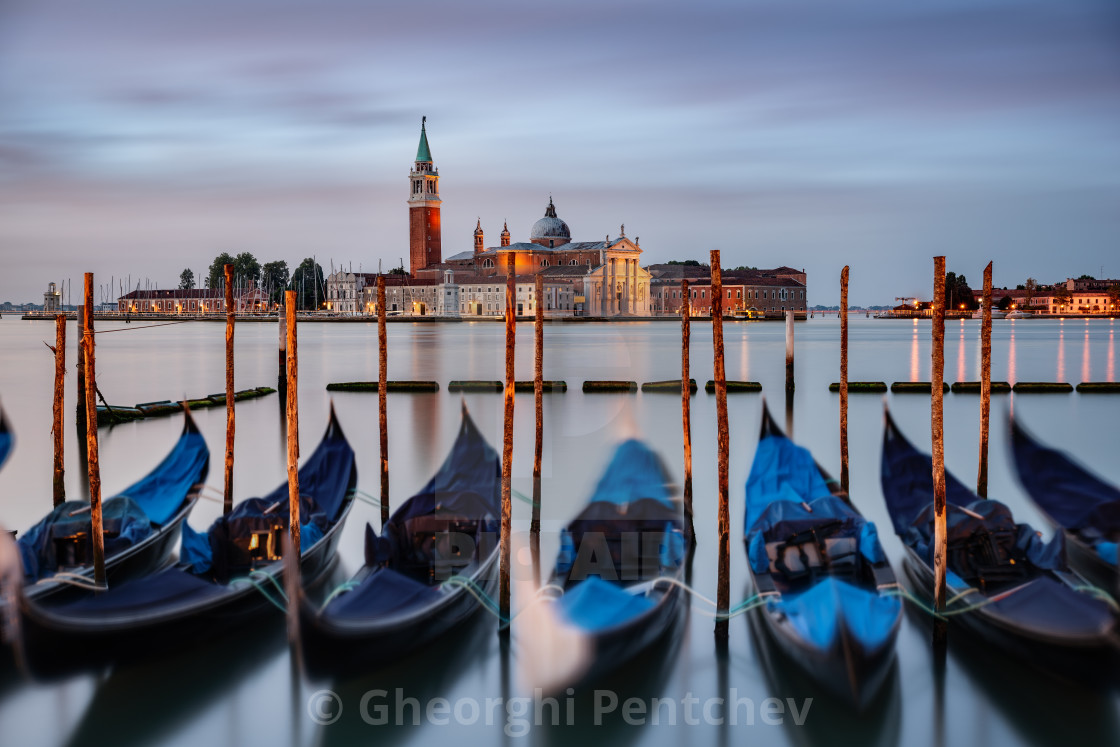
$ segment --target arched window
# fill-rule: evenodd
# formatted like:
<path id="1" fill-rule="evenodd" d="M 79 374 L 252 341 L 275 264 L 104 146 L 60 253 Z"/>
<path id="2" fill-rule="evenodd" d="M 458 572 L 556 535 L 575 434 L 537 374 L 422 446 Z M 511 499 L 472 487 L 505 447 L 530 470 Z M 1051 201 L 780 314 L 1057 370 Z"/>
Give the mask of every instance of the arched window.
<path id="1" fill-rule="evenodd" d="M 482 267 L 485 268 L 494 268 L 494 261 L 488 258 L 483 260 Z"/>
<path id="2" fill-rule="evenodd" d="M 572 259 L 569 263 L 570 266 L 574 266 L 577 265 L 577 261 L 576 259 Z"/>
<path id="3" fill-rule="evenodd" d="M 549 263 L 547 259 L 542 259 L 540 262 L 540 266 L 543 267 L 548 267 Z"/>

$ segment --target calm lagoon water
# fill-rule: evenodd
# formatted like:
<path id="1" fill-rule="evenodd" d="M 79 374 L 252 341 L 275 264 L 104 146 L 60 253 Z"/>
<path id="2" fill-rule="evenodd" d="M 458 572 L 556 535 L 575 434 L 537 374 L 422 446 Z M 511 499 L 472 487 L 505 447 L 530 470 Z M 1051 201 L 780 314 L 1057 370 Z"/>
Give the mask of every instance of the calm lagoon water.
<path id="1" fill-rule="evenodd" d="M 1120 743 L 1120 696 L 1060 680 L 952 637 L 943 677 L 935 682 L 927 624 L 918 613 L 905 616 L 895 671 L 877 704 L 860 716 L 815 691 L 756 634 L 748 614 L 732 620 L 729 647 L 717 652 L 708 605 L 696 600 L 661 647 L 597 687 L 617 695 L 620 703 L 596 725 L 594 692 L 560 693 L 560 726 L 550 725 L 556 708 L 546 703 L 537 719 L 524 675 L 533 631 L 514 624 L 513 642 L 504 648 L 486 612 L 429 651 L 356 679 L 310 683 L 293 676 L 279 615 L 252 629 L 139 664 L 46 685 L 0 682 L 0 731 L 5 744 L 208 744 L 565 744 L 577 741 L 641 745 L 762 744 L 1038 745 Z M 678 482 L 682 477 L 679 396 L 582 394 L 583 379 L 659 380 L 680 377 L 679 325 L 667 321 L 612 324 L 556 324 L 546 327 L 545 377 L 569 382 L 567 394 L 546 395 L 541 555 L 546 573 L 556 552 L 555 532 L 581 507 L 620 438 L 640 434 L 661 454 Z M 395 506 L 421 487 L 444 458 L 457 430 L 460 398 L 445 391 L 451 379 L 501 379 L 504 371 L 502 324 L 410 324 L 389 325 L 389 378 L 437 380 L 439 394 L 389 394 L 391 498 Z M 16 450 L 0 476 L 0 523 L 25 529 L 50 508 L 52 357 L 40 341 L 54 341 L 52 324 L 0 319 L 0 399 L 18 436 Z M 102 335 L 98 342 L 98 385 L 110 403 L 128 404 L 224 391 L 222 324 L 190 323 Z M 994 396 L 989 494 L 1007 503 L 1019 518 L 1047 531 L 1011 472 L 1004 419 L 1009 407 L 1043 440 L 1069 450 L 1109 481 L 1120 484 L 1116 442 L 1120 395 Z M 997 320 L 994 327 L 993 380 L 1116 381 L 1116 326 L 1112 320 Z M 839 321 L 834 316 L 798 323 L 792 435 L 835 475 L 839 472 L 838 397 L 827 389 L 839 376 Z M 376 379 L 375 324 L 301 324 L 300 329 L 300 435 L 305 454 L 321 436 L 330 402 L 326 382 Z M 930 322 L 852 318 L 849 378 L 853 380 L 929 380 Z M 276 396 L 237 404 L 235 497 L 261 495 L 285 479 L 282 408 Z M 700 595 L 716 597 L 715 403 L 702 389 L 693 399 L 694 479 L 698 544 L 690 577 Z M 849 419 L 852 499 L 879 527 L 889 557 L 900 563 L 903 549 L 891 531 L 878 480 L 883 398 L 852 394 Z M 754 322 L 725 327 L 727 378 L 760 381 L 780 423 L 784 421 L 784 326 Z M 182 423 L 170 417 L 101 430 L 102 482 L 107 495 L 148 471 L 172 445 Z M 728 396 L 731 433 L 732 604 L 747 596 L 747 571 L 741 541 L 743 487 L 755 448 L 763 398 L 748 394 Z M 358 458 L 360 490 L 378 494 L 377 396 L 341 393 L 332 397 Z M 975 481 L 978 444 L 978 396 L 946 395 L 946 465 L 967 484 Z M 237 326 L 237 389 L 276 384 L 276 326 L 244 323 Z M 979 322 L 947 323 L 945 377 L 949 381 L 979 379 Z M 532 394 L 517 396 L 513 489 L 531 495 Z M 360 566 L 364 522 L 378 524 L 377 509 L 359 502 L 345 527 L 334 584 Z M 885 398 L 908 437 L 929 448 L 929 397 L 890 394 Z M 483 393 L 463 398 L 491 443 L 501 444 L 502 397 Z M 212 450 L 211 484 L 220 489 L 225 412 L 216 408 L 195 414 Z M 695 324 L 691 348 L 693 375 L 700 383 L 712 377 L 711 327 Z M 68 496 L 85 495 L 72 426 L 66 433 Z M 518 378 L 532 377 L 532 329 L 518 325 Z M 529 505 L 514 501 L 515 548 L 528 529 Z M 204 501 L 190 521 L 205 528 L 221 508 Z M 660 718 L 632 710 L 627 724 L 621 705 L 636 697 Z M 67 422 L 72 422 L 74 381 L 67 382 Z M 314 714 L 338 714 L 332 725 L 315 724 Z M 531 596 L 515 584 L 515 611 Z M 74 324 L 70 324 L 68 360 L 74 362 Z M 125 326 L 102 321 L 102 331 Z M 371 725 L 382 714 L 390 724 Z"/>

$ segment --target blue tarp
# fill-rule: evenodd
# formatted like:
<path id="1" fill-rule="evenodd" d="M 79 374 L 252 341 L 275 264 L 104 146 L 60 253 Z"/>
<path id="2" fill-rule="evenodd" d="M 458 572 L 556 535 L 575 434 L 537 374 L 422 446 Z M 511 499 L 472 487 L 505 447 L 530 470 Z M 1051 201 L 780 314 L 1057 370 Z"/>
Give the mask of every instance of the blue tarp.
<path id="1" fill-rule="evenodd" d="M 10 454 L 14 443 L 14 437 L 8 426 L 6 419 L 2 411 L 0 411 L 0 467 L 2 467 Z"/>
<path id="2" fill-rule="evenodd" d="M 745 530 L 749 532 L 751 528 L 775 501 L 783 501 L 795 503 L 809 502 L 832 495 L 808 450 L 798 446 L 783 435 L 770 435 L 760 440 L 746 485 L 746 507 Z"/>
<path id="3" fill-rule="evenodd" d="M 884 496 L 898 536 L 932 566 L 933 486 L 931 458 L 915 449 L 892 422 L 888 422 L 884 439 L 881 469 L 881 480 Z M 980 498 L 946 471 L 948 537 L 951 553 L 953 544 L 974 537 L 1000 535 L 1014 538 L 1013 547 L 1039 569 L 1066 569 L 1063 534 L 1058 533 L 1050 543 L 1043 542 L 1028 524 L 1016 524 L 1008 507 L 998 501 Z M 955 568 L 957 574 L 966 574 L 969 569 Z"/>
<path id="4" fill-rule="evenodd" d="M 687 550 L 681 508 L 671 498 L 669 478 L 659 457 L 645 443 L 632 439 L 619 444 L 585 509 L 563 529 L 555 571 L 566 592 L 555 603 L 559 617 L 572 625 L 593 633 L 626 624 L 656 605 L 653 599 L 629 593 L 625 586 L 679 569 Z M 657 556 L 652 555 L 654 547 L 650 540 L 657 537 Z"/>
<path id="5" fill-rule="evenodd" d="M 17 542 L 24 570 L 25 583 L 31 584 L 58 571 L 60 558 L 56 557 L 55 539 L 81 534 L 91 535 L 91 520 L 88 504 L 78 501 L 67 501 L 57 507 L 41 521 L 18 537 Z M 144 512 L 130 498 L 114 497 L 103 502 L 102 509 L 105 557 L 109 557 L 138 543 L 152 533 L 152 526 Z M 92 563 L 92 542 L 86 541 L 89 553 L 78 559 L 78 566 Z M 81 512 L 71 517 L 76 510 Z"/>
<path id="6" fill-rule="evenodd" d="M 932 459 L 928 456 L 917 451 L 891 422 L 885 430 L 881 467 L 881 484 L 895 531 L 901 537 L 906 533 L 916 517 L 925 507 L 933 503 Z M 946 499 L 948 504 L 967 507 L 979 498 L 946 470 Z"/>
<path id="7" fill-rule="evenodd" d="M 146 476 L 119 493 L 132 499 L 144 512 L 153 524 L 162 525 L 175 515 L 181 507 L 186 496 L 194 485 L 204 482 L 208 472 L 209 452 L 203 437 L 193 426 L 185 429 L 176 445 L 160 464 Z"/>
<path id="8" fill-rule="evenodd" d="M 106 559 L 140 542 L 170 519 L 181 509 L 193 486 L 204 481 L 208 472 L 209 452 L 204 439 L 188 416 L 182 434 L 168 455 L 146 476 L 119 494 L 103 501 L 102 509 L 105 536 L 104 545 Z M 59 570 L 54 539 L 82 533 L 88 535 L 91 531 L 91 517 L 86 503 L 70 501 L 56 508 L 37 524 L 19 536 L 18 541 L 27 583 L 32 583 Z"/>
<path id="9" fill-rule="evenodd" d="M 640 616 L 655 606 L 654 601 L 646 597 L 629 593 L 616 584 L 592 576 L 568 589 L 556 603 L 562 619 L 584 631 L 597 632 L 622 625 Z"/>
<path id="10" fill-rule="evenodd" d="M 487 546 L 485 538 L 490 537 L 490 548 L 499 540 L 501 509 L 501 469 L 499 456 L 480 433 L 468 414 L 464 411 L 460 431 L 445 462 L 421 491 L 404 502 L 388 520 L 380 537 L 367 523 L 365 563 L 374 570 L 354 589 L 338 595 L 321 613 L 325 617 L 345 619 L 367 619 L 397 613 L 437 598 L 439 583 L 461 566 L 482 559 L 478 556 Z M 467 534 L 474 543 L 473 547 L 454 544 L 431 546 L 435 533 Z"/>
<path id="11" fill-rule="evenodd" d="M 617 447 L 612 459 L 588 502 L 604 502 L 618 505 L 630 503 L 643 498 L 654 499 L 673 509 L 668 485 L 670 481 L 658 456 L 645 444 L 635 439 L 629 439 Z"/>
<path id="12" fill-rule="evenodd" d="M 210 533 L 195 532 L 183 523 L 183 547 L 180 560 L 187 564 L 178 566 L 115 586 L 104 592 L 90 595 L 56 608 L 60 614 L 91 618 L 124 612 L 157 614 L 182 607 L 187 608 L 210 600 L 241 595 L 244 587 L 228 585 L 225 578 L 215 579 L 210 556 L 203 557 L 212 547 Z M 308 525 L 301 526 L 301 545 L 305 552 L 321 537 L 318 518 L 322 518 L 328 528 L 339 521 L 343 500 L 356 483 L 354 455 L 332 413 L 331 421 L 322 441 L 300 471 L 301 508 L 308 505 L 313 513 Z M 272 505 L 282 498 L 282 504 L 274 511 L 287 527 L 287 481 L 265 498 L 250 499 L 238 505 L 230 515 L 215 522 L 211 530 L 238 516 L 255 516 L 261 505 Z M 270 565 L 270 573 L 280 574 L 281 563 Z M 333 506 L 333 515 L 329 515 L 323 506 Z M 257 508 L 250 511 L 245 504 Z M 300 518 L 308 521 L 307 514 Z"/>
<path id="13" fill-rule="evenodd" d="M 1060 451 L 1046 447 L 1035 440 L 1016 422 L 1012 421 L 1012 451 L 1020 480 L 1025 490 L 1046 515 L 1060 526 L 1077 534 L 1082 540 L 1095 547 L 1099 556 L 1113 566 L 1117 565 L 1116 541 L 1120 534 L 1120 489 L 1106 483 Z"/>
<path id="14" fill-rule="evenodd" d="M 768 609 L 782 611 L 789 619 L 790 623 L 802 638 L 822 650 L 828 650 L 837 642 L 841 624 L 867 648 L 877 648 L 885 644 L 892 635 L 895 623 L 901 611 L 901 599 L 896 596 L 881 596 L 875 591 L 862 589 L 835 578 L 825 578 L 802 593 L 782 595 L 781 599 L 768 601 Z"/>
<path id="15" fill-rule="evenodd" d="M 287 530 L 289 514 L 289 484 L 285 481 L 265 497 L 248 499 L 237 504 L 229 514 L 216 519 L 205 533 L 199 533 L 184 523 L 180 560 L 189 565 L 194 573 L 214 572 L 220 580 L 226 580 L 230 571 L 237 572 L 239 567 L 232 541 L 260 531 L 267 531 L 277 523 Z M 299 469 L 301 550 L 306 551 L 336 522 L 344 497 L 356 483 L 356 470 L 353 451 L 332 415 L 331 423 L 315 451 Z"/>
<path id="16" fill-rule="evenodd" d="M 387 616 L 415 607 L 422 606 L 437 597 L 439 588 L 415 580 L 390 568 L 377 568 L 355 588 L 338 596 L 327 605 L 322 614 L 327 618 L 358 620 Z"/>

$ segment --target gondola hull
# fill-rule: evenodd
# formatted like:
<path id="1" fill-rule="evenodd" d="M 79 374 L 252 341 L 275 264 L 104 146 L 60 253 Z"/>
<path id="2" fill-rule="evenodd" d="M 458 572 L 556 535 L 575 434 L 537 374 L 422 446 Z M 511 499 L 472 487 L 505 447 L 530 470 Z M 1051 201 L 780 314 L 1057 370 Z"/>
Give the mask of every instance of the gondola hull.
<path id="1" fill-rule="evenodd" d="M 753 612 L 760 619 L 768 637 L 786 657 L 808 674 L 811 679 L 838 699 L 859 709 L 866 708 L 875 698 L 889 674 L 895 659 L 895 642 L 901 622 L 901 616 L 896 620 L 892 632 L 884 644 L 873 648 L 864 645 L 841 618 L 837 623 L 837 634 L 831 646 L 822 648 L 810 644 L 791 624 L 785 615 L 764 605 Z"/>
<path id="2" fill-rule="evenodd" d="M 590 664 L 577 683 L 581 685 L 593 683 L 633 661 L 665 636 L 680 616 L 682 593 L 679 587 L 673 585 L 655 607 L 643 615 L 625 625 L 593 635 L 590 639 Z"/>
<path id="3" fill-rule="evenodd" d="M 975 637 L 991 648 L 1022 660 L 1049 673 L 1088 683 L 1103 685 L 1116 681 L 1115 673 L 1120 662 L 1120 643 L 1115 630 L 1077 635 L 1046 634 L 1021 624 L 1011 624 L 981 607 L 970 612 L 950 616 L 950 626 Z M 933 571 L 912 549 L 907 548 L 907 556 L 904 561 L 904 570 L 912 591 L 926 603 L 932 605 Z"/>
<path id="4" fill-rule="evenodd" d="M 250 622 L 269 612 L 280 614 L 271 601 L 254 584 L 229 585 L 202 604 L 194 603 L 178 608 L 159 607 L 153 612 L 144 612 L 116 617 L 71 615 L 63 608 L 35 604 L 24 598 L 21 602 L 20 628 L 23 659 L 30 673 L 38 678 L 49 679 L 79 671 L 99 668 L 115 662 L 155 655 L 209 638 Z M 352 498 L 347 498 L 337 521 L 301 558 L 301 580 L 305 587 L 313 587 L 324 579 L 336 561 L 336 552 L 341 533 L 352 504 Z M 283 588 L 283 561 L 276 561 L 260 569 Z M 275 592 L 269 581 L 260 578 L 257 584 Z M 176 569 L 169 569 L 169 573 L 187 573 Z"/>
<path id="5" fill-rule="evenodd" d="M 396 661 L 436 640 L 470 619 L 480 608 L 479 601 L 464 588 L 457 588 L 435 603 L 418 608 L 396 618 L 370 618 L 346 623 L 321 615 L 304 599 L 300 605 L 300 642 L 304 665 L 309 675 L 318 678 L 359 673 Z M 498 584 L 498 556 L 496 552 L 490 555 L 482 568 L 472 579 L 483 595 L 496 597 Z"/>

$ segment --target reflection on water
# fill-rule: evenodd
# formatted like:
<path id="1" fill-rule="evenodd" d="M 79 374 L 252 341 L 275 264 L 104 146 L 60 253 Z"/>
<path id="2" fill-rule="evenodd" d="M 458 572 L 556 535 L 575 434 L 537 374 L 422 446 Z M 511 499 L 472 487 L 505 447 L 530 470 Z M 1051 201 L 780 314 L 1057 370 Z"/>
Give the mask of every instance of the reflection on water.
<path id="1" fill-rule="evenodd" d="M 960 327 L 959 342 L 957 354 L 957 360 L 958 364 L 956 381 L 964 381 L 966 376 L 966 358 L 965 333 L 965 322 L 962 318 L 960 322 Z"/>
<path id="2" fill-rule="evenodd" d="M 1060 382 L 1065 381 L 1065 357 L 1064 334 L 1064 319 L 1060 323 L 1058 344 L 1057 363 L 1056 381 Z"/>
<path id="3" fill-rule="evenodd" d="M 1015 326 L 1015 321 L 1011 319 L 1010 326 L 1010 334 L 1008 352 L 1008 373 L 1007 380 L 1012 386 L 1017 382 L 1016 369 Z"/>
<path id="4" fill-rule="evenodd" d="M 1087 320 L 1086 325 L 1083 344 L 1082 362 L 1081 381 L 1085 382 L 1092 381 L 1090 374 L 1091 373 L 1090 364 L 1090 332 Z"/>
<path id="5" fill-rule="evenodd" d="M 1107 364 L 1107 381 L 1111 382 L 1115 381 L 1115 355 L 1114 330 L 1110 329 L 1109 334 L 1109 338 Z"/>
<path id="6" fill-rule="evenodd" d="M 884 702 L 860 717 L 829 704 L 813 684 L 786 686 L 794 667 L 767 668 L 769 646 L 745 624 L 733 624 L 725 657 L 718 654 L 706 603 L 696 599 L 667 639 L 602 686 L 616 690 L 620 707 L 595 729 L 593 691 L 575 694 L 576 726 L 533 726 L 525 739 L 504 736 L 502 724 L 460 724 L 432 725 L 422 710 L 419 725 L 377 726 L 363 720 L 362 698 L 371 691 L 401 689 L 425 708 L 447 701 L 465 715 L 472 699 L 525 696 L 518 663 L 530 654 L 515 635 L 505 664 L 493 617 L 484 612 L 426 651 L 357 678 L 293 684 L 280 614 L 240 634 L 157 658 L 117 666 L 103 678 L 79 677 L 45 688 L 0 680 L 0 740 L 6 745 L 105 744 L 109 734 L 120 744 L 233 747 L 249 744 L 630 744 L 646 747 L 677 745 L 928 744 L 939 727 L 947 744 L 1031 745 L 1059 739 L 1086 744 L 1116 743 L 1120 696 L 1077 689 L 1056 696 L 1060 714 L 1044 705 L 1056 688 L 1030 671 L 987 660 L 974 672 L 956 652 L 962 636 L 951 637 L 941 722 L 935 714 L 928 633 L 907 616 L 900 632 L 896 676 L 887 684 Z M 665 380 L 680 375 L 680 324 L 635 322 L 620 324 L 549 324 L 546 329 L 545 377 L 567 381 L 568 392 L 546 396 L 539 565 L 549 568 L 559 549 L 558 532 L 590 495 L 626 420 L 661 455 L 678 484 L 682 476 L 680 397 L 648 394 L 583 395 L 583 379 Z M 504 368 L 503 325 L 484 323 L 449 324 L 389 324 L 389 379 L 438 380 L 440 393 L 388 395 L 393 506 L 421 488 L 445 456 L 459 426 L 459 396 L 445 392 L 451 379 L 502 379 Z M 0 521 L 22 530 L 30 526 L 51 506 L 50 418 L 53 360 L 42 348 L 51 325 L 0 319 L 0 396 L 17 435 L 16 450 L 0 474 Z M 221 324 L 191 323 L 109 335 L 98 344 L 99 386 L 111 403 L 129 404 L 224 390 L 224 331 Z M 327 382 L 377 379 L 376 330 L 372 324 L 304 324 L 300 328 L 301 441 L 317 443 L 332 399 L 356 453 L 360 491 L 380 493 L 376 394 L 326 394 Z M 837 406 L 827 384 L 838 379 L 839 320 L 832 316 L 798 324 L 798 385 L 791 402 L 797 437 L 832 474 L 838 474 Z M 1091 435 L 1109 431 L 1120 418 L 1120 396 L 1016 396 L 1016 413 L 1032 428 L 1068 421 L 1061 443 L 1111 483 L 1120 483 L 1114 443 Z M 851 380 L 903 381 L 928 378 L 930 321 L 851 318 Z M 285 479 L 283 404 L 276 396 L 239 403 L 234 491 L 238 500 L 270 490 Z M 691 582 L 701 596 L 716 597 L 715 399 L 701 390 L 691 399 L 697 548 Z M 882 398 L 852 396 L 849 405 L 852 499 L 879 528 L 886 553 L 899 562 L 905 551 L 892 532 L 879 487 Z M 106 496 L 146 474 L 176 440 L 182 421 L 161 418 L 100 430 L 102 477 Z M 1061 326 L 1057 320 L 996 321 L 993 326 L 993 380 L 1050 380 Z M 755 725 L 629 726 L 621 715 L 626 698 L 663 699 L 683 718 L 683 697 L 726 698 L 731 690 L 755 703 Z M 760 382 L 775 407 L 784 392 L 784 324 L 728 325 L 726 359 L 739 362 L 742 378 Z M 761 396 L 729 395 L 732 534 L 741 537 L 743 489 L 757 442 Z M 276 379 L 276 327 L 244 323 L 237 332 L 237 388 L 270 384 Z M 945 400 L 946 462 L 958 476 L 975 471 L 977 398 L 950 394 Z M 1007 500 L 1020 520 L 1045 526 L 1014 478 L 1005 453 L 1007 431 L 992 421 L 989 490 Z M 513 489 L 532 494 L 533 395 L 516 395 Z M 378 509 L 361 502 L 342 533 L 334 585 L 350 578 L 363 559 L 364 524 L 379 526 Z M 759 709 L 768 698 L 816 697 L 805 726 L 762 724 Z M 893 412 L 905 432 L 929 439 L 929 398 L 887 394 Z M 483 434 L 497 447 L 502 433 L 502 395 L 469 394 L 464 398 Z M 215 460 L 209 482 L 220 484 L 225 411 L 215 408 L 194 413 Z M 344 704 L 341 719 L 330 727 L 312 724 L 306 700 L 319 689 L 337 690 Z M 701 383 L 713 377 L 710 324 L 692 325 L 692 374 Z M 1089 347 L 1115 381 L 1114 332 L 1103 320 L 1090 322 Z M 82 496 L 85 483 L 76 436 L 67 418 L 67 495 Z M 518 325 L 517 378 L 528 379 L 533 368 L 532 328 Z M 957 346 L 958 366 L 979 352 L 978 321 L 965 320 Z M 732 589 L 747 577 L 745 553 L 732 536 Z M 190 525 L 205 528 L 220 512 L 220 504 L 203 502 L 193 510 Z M 514 501 L 513 527 L 527 534 L 530 506 Z M 520 610 L 534 592 L 514 587 L 513 609 Z M 66 411 L 74 412 L 72 377 Z M 366 702 L 366 714 L 385 698 Z"/>
<path id="7" fill-rule="evenodd" d="M 919 340 L 919 319 L 913 319 L 913 329 L 911 341 L 910 370 L 910 381 L 920 381 Z"/>

